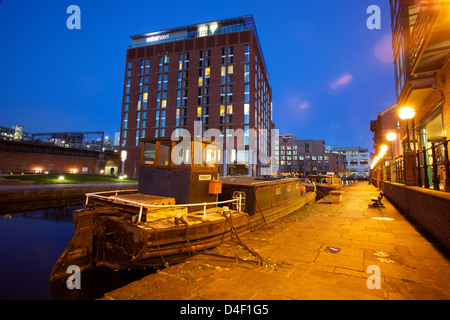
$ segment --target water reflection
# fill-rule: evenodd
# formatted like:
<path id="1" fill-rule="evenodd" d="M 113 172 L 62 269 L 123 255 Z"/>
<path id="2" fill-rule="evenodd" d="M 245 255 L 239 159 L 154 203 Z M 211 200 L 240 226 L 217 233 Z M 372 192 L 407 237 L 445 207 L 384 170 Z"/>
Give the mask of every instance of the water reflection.
<path id="1" fill-rule="evenodd" d="M 114 290 L 134 281 L 141 279 L 147 275 L 155 273 L 158 269 L 154 268 L 146 268 L 148 269 L 136 270 L 125 270 L 121 271 L 101 270 L 90 270 L 81 273 L 80 289 L 69 289 L 66 283 L 66 279 L 59 280 L 51 283 L 50 286 L 51 297 L 56 300 L 90 300 L 102 298 L 106 293 Z"/>
<path id="2" fill-rule="evenodd" d="M 0 214 L 0 300 L 14 299 L 21 300 L 79 299 L 94 299 L 102 297 L 105 293 L 128 283 L 139 279 L 148 274 L 156 271 L 152 269 L 120 272 L 102 271 L 93 271 L 82 274 L 82 284 L 81 289 L 68 290 L 65 281 L 49 288 L 49 277 L 54 264 L 71 239 L 75 229 L 72 220 L 72 211 L 82 207 L 82 201 L 75 205 L 63 206 L 43 209 Z"/>

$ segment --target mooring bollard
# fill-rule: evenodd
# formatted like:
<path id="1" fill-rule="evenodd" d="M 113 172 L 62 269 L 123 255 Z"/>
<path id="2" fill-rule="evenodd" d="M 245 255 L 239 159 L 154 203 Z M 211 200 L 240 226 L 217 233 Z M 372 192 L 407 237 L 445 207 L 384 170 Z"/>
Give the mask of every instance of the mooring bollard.
<path id="1" fill-rule="evenodd" d="M 331 198 L 331 203 L 333 204 L 337 204 L 342 203 L 342 195 L 343 191 L 332 191 L 330 192 Z"/>

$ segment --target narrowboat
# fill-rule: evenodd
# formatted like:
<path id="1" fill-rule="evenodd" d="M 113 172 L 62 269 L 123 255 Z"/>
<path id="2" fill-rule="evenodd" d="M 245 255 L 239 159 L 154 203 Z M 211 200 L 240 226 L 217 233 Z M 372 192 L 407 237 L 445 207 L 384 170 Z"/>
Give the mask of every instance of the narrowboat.
<path id="1" fill-rule="evenodd" d="M 337 190 L 343 187 L 342 181 L 339 177 L 332 175 L 310 175 L 308 176 L 307 176 L 306 180 L 308 180 L 315 185 L 317 193 L 323 195 L 323 196 L 327 195 L 332 191 Z"/>
<path id="2" fill-rule="evenodd" d="M 218 178 L 219 144 L 195 138 L 175 141 L 160 138 L 158 139 L 142 139 L 141 160 L 138 189 L 133 190 L 90 193 L 86 195 L 86 203 L 82 209 L 73 211 L 73 217 L 75 228 L 74 234 L 66 248 L 56 262 L 50 276 L 50 282 L 65 281 L 70 275 L 67 270 L 69 266 L 77 266 L 80 271 L 101 268 L 113 270 L 133 269 L 151 267 L 160 267 L 180 262 L 196 252 L 217 246 L 229 239 L 235 234 L 242 234 L 280 217 L 291 213 L 308 203 L 315 201 L 315 190 L 306 190 L 300 179 L 236 177 Z"/>

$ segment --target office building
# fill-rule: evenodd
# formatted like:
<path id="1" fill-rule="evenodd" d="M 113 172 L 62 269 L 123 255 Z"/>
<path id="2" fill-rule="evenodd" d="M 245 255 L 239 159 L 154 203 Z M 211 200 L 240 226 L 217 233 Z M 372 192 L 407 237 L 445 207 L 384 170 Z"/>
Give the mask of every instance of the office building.
<path id="1" fill-rule="evenodd" d="M 327 147 L 327 152 L 331 153 L 335 153 L 345 155 L 346 166 L 347 172 L 350 177 L 361 179 L 368 179 L 369 177 L 370 154 L 368 149 L 363 148 L 359 147 Z"/>
<path id="2" fill-rule="evenodd" d="M 131 176 L 137 176 L 139 170 L 140 154 L 140 138 L 183 137 L 188 132 L 191 137 L 205 137 L 215 129 L 214 140 L 218 139 L 222 144 L 220 175 L 250 175 L 257 176 L 263 174 L 265 165 L 258 158 L 259 154 L 270 155 L 271 146 L 272 112 L 272 95 L 269 83 L 269 77 L 253 17 L 250 15 L 139 34 L 131 36 L 132 43 L 126 54 L 122 118 L 120 136 L 120 149 L 127 152 L 124 172 Z"/>
<path id="3" fill-rule="evenodd" d="M 326 153 L 324 140 L 316 139 L 297 139 L 296 135 L 288 134 L 280 135 L 279 142 L 279 146 L 275 146 L 275 154 L 279 161 L 280 171 L 280 176 L 298 176 L 300 177 L 319 174 L 324 175 L 342 175 L 345 170 L 345 155 L 333 153 Z"/>

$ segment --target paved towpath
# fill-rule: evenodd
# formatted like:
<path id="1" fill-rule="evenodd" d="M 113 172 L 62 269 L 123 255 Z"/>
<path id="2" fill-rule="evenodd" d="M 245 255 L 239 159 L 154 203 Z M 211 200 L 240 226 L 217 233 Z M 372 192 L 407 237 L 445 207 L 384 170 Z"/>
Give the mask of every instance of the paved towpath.
<path id="1" fill-rule="evenodd" d="M 373 300 L 450 299 L 450 261 L 438 243 L 421 232 L 384 198 L 385 208 L 372 208 L 370 197 L 378 194 L 379 190 L 364 181 L 343 188 L 343 204 L 331 204 L 329 196 L 273 223 L 240 237 L 243 242 L 263 258 L 265 266 L 258 264 L 255 256 L 241 246 L 237 240 L 230 241 L 212 250 L 194 256 L 183 263 L 171 266 L 106 294 L 103 299 L 226 300 L 245 300 L 340 299 Z M 368 283 L 374 285 L 379 284 L 379 288 L 368 289 Z"/>

